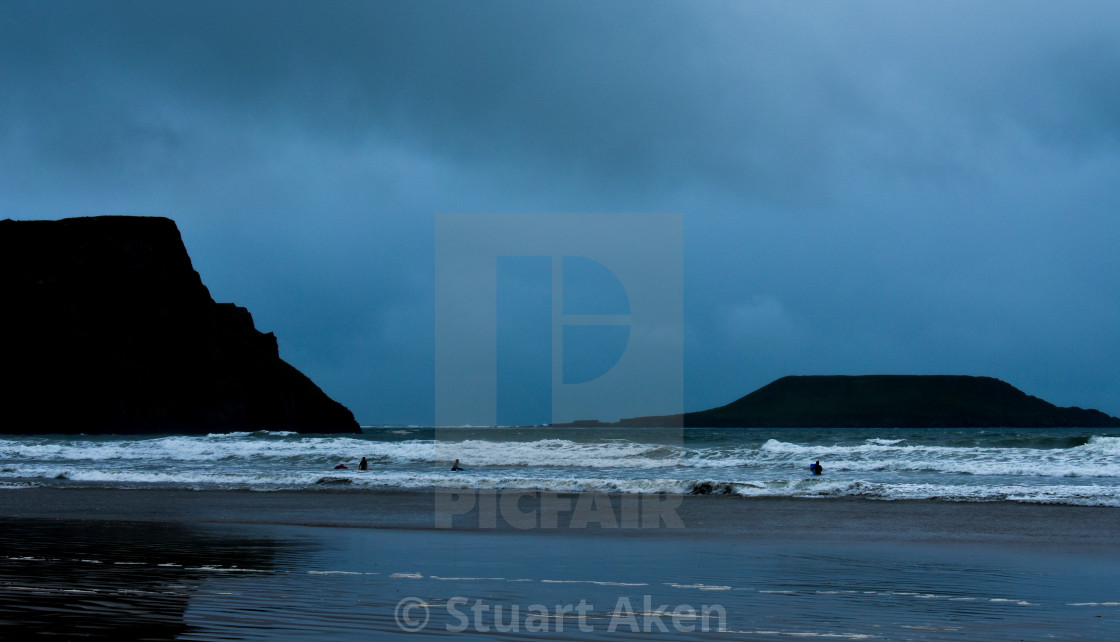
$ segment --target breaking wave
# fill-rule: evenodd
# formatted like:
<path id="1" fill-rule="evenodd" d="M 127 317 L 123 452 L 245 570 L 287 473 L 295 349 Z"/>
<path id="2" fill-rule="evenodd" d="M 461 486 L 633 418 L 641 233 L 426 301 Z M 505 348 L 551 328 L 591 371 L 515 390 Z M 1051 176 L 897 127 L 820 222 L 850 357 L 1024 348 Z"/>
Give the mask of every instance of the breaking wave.
<path id="1" fill-rule="evenodd" d="M 1077 430 L 983 432 L 916 430 L 884 434 L 832 431 L 696 431 L 651 437 L 649 432 L 537 431 L 494 429 L 446 430 L 436 439 L 430 429 L 386 427 L 346 436 L 310 436 L 287 432 L 230 433 L 199 436 L 114 437 L 9 437 L 0 439 L 0 492 L 41 485 L 74 486 L 340 490 L 449 488 L 522 489 L 557 492 L 673 493 L 754 497 L 858 497 L 887 500 L 1010 501 L 1120 506 L 1120 475 L 1113 469 L 1120 454 L 1120 434 L 1095 435 Z M 825 476 L 810 476 L 805 466 L 816 459 L 824 464 Z M 469 470 L 451 473 L 449 463 L 459 458 Z M 371 471 L 354 470 L 360 457 L 367 457 Z M 339 463 L 349 464 L 349 469 L 334 470 Z"/>

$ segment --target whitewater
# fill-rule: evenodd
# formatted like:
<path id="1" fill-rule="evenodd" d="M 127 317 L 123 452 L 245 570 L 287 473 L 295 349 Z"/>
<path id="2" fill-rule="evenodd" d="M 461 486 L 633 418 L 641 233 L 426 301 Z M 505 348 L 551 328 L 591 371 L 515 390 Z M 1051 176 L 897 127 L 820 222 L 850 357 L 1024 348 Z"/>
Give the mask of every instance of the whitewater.
<path id="1" fill-rule="evenodd" d="M 969 502 L 1003 501 L 1120 507 L 1120 429 L 793 429 L 475 428 L 365 427 L 361 435 L 303 435 L 284 431 L 183 436 L 5 436 L 0 439 L 0 493 L 39 486 L 62 487 L 228 489 L 263 491 L 317 489 L 343 491 L 443 488 L 468 489 L 521 489 L 554 492 L 725 494 L 749 497 L 859 497 L 879 500 L 930 499 Z M 807 466 L 819 459 L 825 474 L 812 477 Z M 456 458 L 469 470 L 458 472 L 449 469 Z M 356 470 L 362 456 L 370 463 L 370 471 Z"/>

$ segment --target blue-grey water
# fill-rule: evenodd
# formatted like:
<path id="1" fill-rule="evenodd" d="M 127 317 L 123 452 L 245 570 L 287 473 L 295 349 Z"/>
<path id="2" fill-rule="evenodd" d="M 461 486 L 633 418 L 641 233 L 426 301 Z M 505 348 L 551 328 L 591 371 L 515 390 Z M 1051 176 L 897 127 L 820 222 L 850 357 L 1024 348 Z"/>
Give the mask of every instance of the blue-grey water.
<path id="1" fill-rule="evenodd" d="M 745 496 L 860 497 L 879 499 L 940 499 L 956 501 L 1008 501 L 1120 507 L 1120 430 L 1064 428 L 1060 429 L 610 429 L 367 427 L 361 435 L 311 436 L 282 431 L 184 436 L 5 436 L 0 439 L 0 490 L 42 486 L 156 487 L 268 490 L 332 487 L 336 489 L 414 489 L 435 487 L 639 493 L 727 493 Z M 816 478 L 808 473 L 808 464 L 820 460 L 825 474 Z M 451 472 L 450 465 L 455 458 L 469 471 Z M 366 457 L 371 470 L 356 470 L 360 457 Z"/>
<path id="2" fill-rule="evenodd" d="M 662 429 L 369 427 L 360 435 L 315 436 L 272 432 L 179 436 L 5 436 L 0 439 L 0 638 L 53 637 L 219 640 L 396 639 L 472 636 L 476 639 L 777 639 L 929 640 L 1111 639 L 1120 634 L 1120 565 L 1114 555 L 1114 507 L 1120 505 L 1120 429 Z M 731 498 L 694 498 L 694 508 L 710 507 L 722 529 L 460 530 L 360 527 L 372 513 L 404 510 L 401 497 L 424 494 L 377 492 L 435 488 L 637 493 L 721 493 Z M 856 533 L 868 506 L 880 506 L 902 521 L 934 520 L 906 533 Z M 332 522 L 346 522 L 351 528 L 294 526 L 309 497 L 341 506 Z M 786 511 L 796 503 L 788 518 L 767 516 L 778 532 L 763 540 L 739 536 L 737 525 L 753 511 Z M 813 497 L 821 502 L 737 503 L 734 497 Z M 948 500 L 954 504 L 847 502 L 828 498 Z M 1011 506 L 1023 522 L 988 529 L 984 522 L 1006 513 Z M 962 535 L 937 520 L 971 519 Z M 825 471 L 819 478 L 809 474 L 808 464 L 820 459 Z M 162 488 L 246 492 L 164 493 Z M 815 536 L 782 538 L 810 527 Z M 726 507 L 751 504 L 733 518 Z M 454 458 L 469 470 L 451 472 Z M 251 507 L 251 516 L 224 507 Z M 182 494 L 196 499 L 176 509 Z M 362 456 L 371 469 L 356 470 Z"/>
<path id="3" fill-rule="evenodd" d="M 1031 549 L 962 543 L 836 541 L 740 543 L 724 538 L 643 536 L 600 537 L 565 534 L 429 531 L 214 524 L 88 523 L 0 520 L 0 638 L 23 639 L 36 635 L 58 639 L 304 640 L 441 639 L 469 636 L 473 639 L 697 639 L 774 640 L 809 638 L 852 640 L 967 640 L 1114 639 L 1120 632 L 1120 585 L 1109 553 L 1050 547 Z"/>

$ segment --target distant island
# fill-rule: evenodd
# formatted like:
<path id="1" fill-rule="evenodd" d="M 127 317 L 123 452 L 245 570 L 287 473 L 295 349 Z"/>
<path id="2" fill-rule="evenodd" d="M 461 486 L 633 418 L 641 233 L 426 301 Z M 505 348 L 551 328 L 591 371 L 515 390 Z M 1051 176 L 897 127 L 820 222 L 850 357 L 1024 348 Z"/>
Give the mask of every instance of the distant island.
<path id="1" fill-rule="evenodd" d="M 865 376 L 789 376 L 781 378 L 727 405 L 681 415 L 630 418 L 611 424 L 594 421 L 573 422 L 573 426 L 610 425 L 629 426 L 742 427 L 842 427 L 865 428 L 916 427 L 1120 427 L 1120 419 L 1096 410 L 1058 406 L 1029 395 L 1001 380 L 989 377 L 946 375 L 869 375 Z"/>
<path id="2" fill-rule="evenodd" d="M 0 326 L 5 384 L 0 390 L 3 417 L 0 433 L 62 433 L 198 433 L 265 430 L 359 433 L 360 429 L 349 410 L 326 395 L 312 381 L 279 357 L 276 336 L 257 331 L 248 310 L 230 303 L 215 303 L 192 264 L 175 223 L 167 218 L 110 216 L 46 221 L 0 221 L 0 289 L 6 306 Z"/>

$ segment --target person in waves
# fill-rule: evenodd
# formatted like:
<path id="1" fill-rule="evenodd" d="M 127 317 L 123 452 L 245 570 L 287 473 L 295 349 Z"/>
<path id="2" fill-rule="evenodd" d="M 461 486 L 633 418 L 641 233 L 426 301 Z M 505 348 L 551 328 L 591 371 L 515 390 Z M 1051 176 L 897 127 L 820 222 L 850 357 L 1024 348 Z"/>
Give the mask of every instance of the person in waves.
<path id="1" fill-rule="evenodd" d="M 367 470 L 369 469 L 369 465 L 367 461 L 366 457 L 362 457 L 362 458 L 358 466 L 359 471 L 360 470 Z"/>
<path id="2" fill-rule="evenodd" d="M 460 471 L 464 470 L 460 465 L 460 460 L 456 459 L 451 469 L 453 471 Z"/>
<path id="3" fill-rule="evenodd" d="M 821 465 L 819 460 L 809 466 L 809 468 L 813 475 L 820 475 L 823 473 L 823 469 Z"/>

